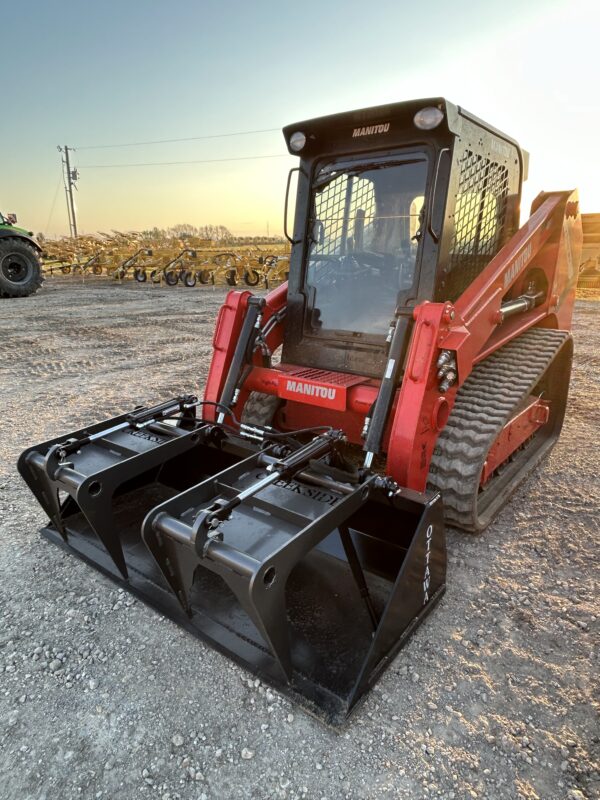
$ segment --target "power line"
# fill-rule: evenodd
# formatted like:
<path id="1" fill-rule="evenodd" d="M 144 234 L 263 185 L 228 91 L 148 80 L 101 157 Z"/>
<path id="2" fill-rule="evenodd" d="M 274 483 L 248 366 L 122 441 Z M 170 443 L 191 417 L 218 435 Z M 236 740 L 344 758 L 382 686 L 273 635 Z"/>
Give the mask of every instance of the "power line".
<path id="1" fill-rule="evenodd" d="M 80 164 L 79 167 L 83 169 L 123 168 L 127 167 L 139 167 L 162 166 L 185 165 L 213 163 L 239 161 L 268 159 L 289 157 L 287 153 L 281 154 L 253 156 L 222 158 L 185 161 L 156 162 L 106 164 Z"/>
<path id="2" fill-rule="evenodd" d="M 159 144 L 176 143 L 240 136 L 267 133 L 280 131 L 280 128 L 270 128 L 272 129 L 251 130 L 190 137 L 155 140 L 114 144 L 109 144 L 86 146 L 75 148 L 79 150 L 118 148 Z"/>

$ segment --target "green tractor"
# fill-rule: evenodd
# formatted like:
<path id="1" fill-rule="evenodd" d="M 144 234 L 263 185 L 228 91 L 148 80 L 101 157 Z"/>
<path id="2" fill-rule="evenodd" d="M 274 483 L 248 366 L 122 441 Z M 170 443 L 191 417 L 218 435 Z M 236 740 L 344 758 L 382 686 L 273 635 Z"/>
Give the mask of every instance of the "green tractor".
<path id="1" fill-rule="evenodd" d="M 43 280 L 41 261 L 42 250 L 32 233 L 14 225 L 17 221 L 16 214 L 9 214 L 5 216 L 0 213 L 0 297 L 26 297 L 36 292 L 41 285 Z"/>

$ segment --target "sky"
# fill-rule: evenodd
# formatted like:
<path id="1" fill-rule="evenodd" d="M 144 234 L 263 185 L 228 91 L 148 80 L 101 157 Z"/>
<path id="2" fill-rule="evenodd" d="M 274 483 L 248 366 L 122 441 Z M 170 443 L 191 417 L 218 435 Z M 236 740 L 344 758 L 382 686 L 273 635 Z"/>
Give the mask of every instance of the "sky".
<path id="1" fill-rule="evenodd" d="M 589 0 L 502 0 L 408 3 L 401 0 L 283 1 L 143 0 L 23 0 L 2 9 L 3 39 L 0 55 L 4 99 L 0 127 L 0 211 L 17 212 L 20 224 L 53 237 L 69 231 L 57 144 L 76 147 L 72 162 L 80 172 L 76 202 L 80 231 L 129 230 L 184 223 L 225 225 L 238 235 L 281 234 L 286 176 L 295 159 L 288 155 L 279 128 L 294 121 L 383 103 L 441 95 L 509 134 L 530 152 L 530 171 L 523 197 L 524 217 L 538 191 L 579 187 L 582 211 L 600 213 L 600 167 L 597 144 L 600 128 L 600 64 L 596 5 Z M 203 136 L 275 128 L 266 133 L 131 147 L 105 147 L 112 144 Z M 136 163 L 238 159 L 257 156 L 269 158 L 160 166 L 124 166 Z"/>

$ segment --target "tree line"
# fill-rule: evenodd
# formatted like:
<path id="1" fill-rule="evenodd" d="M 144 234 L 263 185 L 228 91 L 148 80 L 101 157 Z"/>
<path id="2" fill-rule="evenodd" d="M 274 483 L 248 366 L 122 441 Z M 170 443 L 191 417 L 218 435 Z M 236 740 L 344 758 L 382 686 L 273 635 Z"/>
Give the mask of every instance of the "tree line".
<path id="1" fill-rule="evenodd" d="M 183 223 L 164 229 L 156 227 L 141 232 L 144 238 L 151 239 L 177 238 L 194 237 L 205 239 L 221 244 L 234 244 L 242 241 L 260 243 L 279 243 L 283 241 L 283 237 L 273 236 L 269 237 L 263 236 L 246 236 L 242 237 L 236 236 L 224 225 L 206 225 L 196 226 L 191 224 Z"/>

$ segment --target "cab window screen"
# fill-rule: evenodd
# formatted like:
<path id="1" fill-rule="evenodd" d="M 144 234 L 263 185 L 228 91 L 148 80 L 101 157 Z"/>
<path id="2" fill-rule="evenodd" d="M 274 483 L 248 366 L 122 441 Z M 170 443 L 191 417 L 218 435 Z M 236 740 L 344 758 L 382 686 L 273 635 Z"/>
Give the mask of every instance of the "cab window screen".
<path id="1" fill-rule="evenodd" d="M 309 235 L 310 244 L 307 262 L 306 282 L 309 298 L 309 326 L 314 331 L 342 331 L 377 335 L 387 333 L 397 302 L 398 292 L 411 288 L 414 282 L 417 250 L 423 214 L 427 163 L 424 159 L 341 169 L 334 164 L 323 166 L 314 179 Z"/>
<path id="2" fill-rule="evenodd" d="M 504 232 L 509 186 L 509 173 L 506 167 L 467 149 L 460 161 L 460 179 L 454 217 L 455 231 L 450 251 L 449 274 L 445 285 L 447 299 L 455 301 L 482 271 L 504 243 Z"/>

